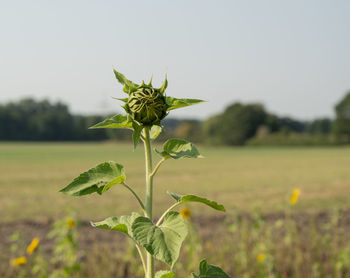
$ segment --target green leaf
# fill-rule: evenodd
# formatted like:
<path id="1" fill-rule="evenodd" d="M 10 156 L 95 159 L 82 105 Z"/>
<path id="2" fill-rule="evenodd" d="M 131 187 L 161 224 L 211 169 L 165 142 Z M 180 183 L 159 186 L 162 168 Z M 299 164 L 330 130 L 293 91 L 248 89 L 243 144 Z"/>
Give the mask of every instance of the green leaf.
<path id="1" fill-rule="evenodd" d="M 132 224 L 136 218 L 140 217 L 141 216 L 137 213 L 133 212 L 131 216 L 121 216 L 120 218 L 114 217 L 110 217 L 102 221 L 98 222 L 91 222 L 91 226 L 102 229 L 113 230 L 123 233 L 133 238 L 132 233 L 132 227 L 131 229 Z"/>
<path id="2" fill-rule="evenodd" d="M 206 199 L 207 198 L 200 197 L 193 195 L 181 195 L 174 193 L 170 191 L 167 191 L 168 194 L 176 200 L 176 202 L 180 203 L 191 202 L 197 202 L 205 204 L 217 210 L 222 211 L 226 211 L 223 205 L 217 203 L 217 202 Z"/>
<path id="3" fill-rule="evenodd" d="M 148 84 L 149 87 L 152 87 L 153 73 Z"/>
<path id="4" fill-rule="evenodd" d="M 159 89 L 161 93 L 161 94 L 165 94 L 164 93 L 168 85 L 167 76 L 166 74 L 165 79 L 162 85 Z"/>
<path id="5" fill-rule="evenodd" d="M 213 265 L 208 264 L 206 260 L 205 259 L 200 262 L 199 271 L 200 272 L 199 275 L 192 273 L 193 278 L 230 278 L 221 268 Z"/>
<path id="6" fill-rule="evenodd" d="M 171 271 L 158 271 L 155 276 L 155 278 L 172 278 L 175 274 L 175 272 Z"/>
<path id="7" fill-rule="evenodd" d="M 153 139 L 153 140 L 157 138 L 162 131 L 163 127 L 162 129 L 162 126 L 157 125 L 153 125 L 151 128 L 150 133 L 150 138 Z"/>
<path id="8" fill-rule="evenodd" d="M 124 168 L 122 165 L 116 163 L 111 161 L 102 163 L 91 169 L 81 174 L 76 178 L 68 185 L 59 192 L 61 192 L 73 196 L 80 196 L 90 194 L 96 192 L 99 194 L 101 194 L 108 190 L 112 186 L 124 182 L 126 178 Z"/>
<path id="9" fill-rule="evenodd" d="M 143 217 L 138 217 L 132 225 L 132 230 L 134 238 L 138 244 L 142 246 L 157 259 L 166 263 L 170 266 L 173 267 L 178 258 L 181 246 L 187 234 L 187 228 L 181 215 L 177 212 L 170 212 L 166 214 L 163 222 L 160 226 L 156 226 L 149 218 Z"/>
<path id="10" fill-rule="evenodd" d="M 117 100 L 122 101 L 125 103 L 128 102 L 128 98 L 118 98 L 112 97 L 112 98 Z"/>
<path id="11" fill-rule="evenodd" d="M 141 134 L 143 128 L 144 127 L 140 125 L 133 121 L 132 124 L 134 130 L 133 134 L 132 138 L 133 136 L 133 142 L 134 150 L 135 150 L 140 140 Z"/>
<path id="12" fill-rule="evenodd" d="M 99 123 L 98 123 L 88 129 L 107 128 L 125 128 L 132 129 L 132 121 L 130 121 L 129 117 L 125 115 L 118 114 Z"/>
<path id="13" fill-rule="evenodd" d="M 166 104 L 169 106 L 167 110 L 169 111 L 171 110 L 180 108 L 196 104 L 203 102 L 204 102 L 203 100 L 195 99 L 179 99 L 167 96 L 166 99 Z"/>
<path id="14" fill-rule="evenodd" d="M 122 74 L 118 72 L 114 69 L 113 71 L 114 71 L 115 76 L 119 83 L 122 83 L 120 84 L 124 85 L 123 91 L 129 94 L 134 91 L 140 86 L 136 84 L 129 80 Z"/>
<path id="15" fill-rule="evenodd" d="M 161 151 L 156 150 L 161 156 L 169 158 L 170 157 L 174 159 L 185 158 L 200 158 L 202 157 L 197 149 L 192 143 L 182 139 L 168 139 L 163 146 L 163 150 Z"/>

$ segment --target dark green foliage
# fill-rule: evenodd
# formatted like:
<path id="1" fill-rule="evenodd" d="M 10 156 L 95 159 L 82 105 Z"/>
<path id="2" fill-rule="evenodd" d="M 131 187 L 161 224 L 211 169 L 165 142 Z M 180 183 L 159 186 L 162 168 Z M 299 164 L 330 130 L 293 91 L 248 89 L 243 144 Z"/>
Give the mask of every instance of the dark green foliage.
<path id="1" fill-rule="evenodd" d="M 163 142 L 172 137 L 181 138 L 188 138 L 191 142 L 200 143 L 206 143 L 218 145 L 242 145 L 248 142 L 259 145 L 327 145 L 341 142 L 345 143 L 350 141 L 350 121 L 347 117 L 350 99 L 350 93 L 336 106 L 337 120 L 322 118 L 307 122 L 287 117 L 282 117 L 266 112 L 261 104 L 245 104 L 235 103 L 231 105 L 221 114 L 211 117 L 203 122 L 198 120 L 190 119 L 170 119 L 166 118 L 162 120 L 163 131 L 157 140 Z M 128 141 L 132 135 L 131 130 L 117 128 L 109 129 L 87 130 L 92 126 L 102 122 L 106 119 L 106 115 L 72 115 L 65 104 L 59 103 L 53 103 L 46 100 L 38 101 L 31 99 L 24 99 L 17 102 L 0 105 L 0 141 L 98 141 L 109 140 Z M 117 115 L 110 115 L 111 119 Z M 180 100 L 172 98 L 175 102 Z"/>
<path id="2" fill-rule="evenodd" d="M 19 101 L 0 105 L 0 141 L 92 141 L 113 140 L 126 141 L 130 139 L 132 132 L 126 129 L 107 129 L 89 130 L 88 128 L 105 120 L 106 116 L 102 115 L 74 115 L 70 113 L 67 105 L 60 103 L 53 103 L 46 100 L 39 101 L 32 99 L 24 99 Z M 201 126 L 201 122 L 197 120 L 191 120 L 165 119 L 161 122 L 164 127 L 164 131 L 157 140 L 164 141 L 171 137 L 185 137 L 191 139 L 195 142 L 202 142 Z"/>
<path id="3" fill-rule="evenodd" d="M 321 118 L 323 119 L 318 119 L 314 120 L 307 125 L 306 130 L 308 133 L 313 134 L 327 134 L 331 133 L 333 126 L 333 122 L 331 119 L 325 118 Z"/>
<path id="4" fill-rule="evenodd" d="M 277 116 L 279 128 L 278 130 L 280 131 L 287 132 L 295 132 L 300 133 L 304 132 L 306 127 L 306 123 L 287 117 L 285 117 L 279 118 Z"/>
<path id="5" fill-rule="evenodd" d="M 205 132 L 208 137 L 208 141 L 211 143 L 216 143 L 228 145 L 243 145 L 246 140 L 254 136 L 258 127 L 264 123 L 267 116 L 263 106 L 259 104 L 251 104 L 245 105 L 240 103 L 236 103 L 228 107 L 227 107 L 223 114 L 210 118 L 205 124 Z"/>
<path id="6" fill-rule="evenodd" d="M 0 140 L 7 141 L 13 140 L 24 141 L 58 141 L 91 140 L 105 140 L 107 137 L 106 132 L 103 130 L 92 132 L 86 129 L 91 125 L 104 118 L 100 116 L 76 116 L 71 114 L 65 104 L 59 103 L 51 103 L 47 100 L 37 101 L 30 99 L 23 99 L 16 103 L 9 103 L 4 105 L 0 105 Z"/>
<path id="7" fill-rule="evenodd" d="M 323 145 L 336 144 L 337 142 L 332 135 L 333 127 L 333 120 L 326 118 L 316 119 L 310 122 L 296 120 L 289 117 L 282 117 L 266 112 L 263 106 L 258 104 L 247 104 L 236 103 L 231 105 L 221 114 L 212 117 L 208 119 L 203 123 L 202 127 L 203 137 L 205 142 L 214 145 L 242 145 L 247 143 L 257 145 Z"/>
<path id="8" fill-rule="evenodd" d="M 10 104 L 0 106 L 0 140 L 7 140 L 69 140 L 71 137 L 73 129 L 73 120 L 68 111 L 67 106 L 61 103 L 51 104 L 46 100 L 38 102 L 31 99 L 24 99 L 16 103 L 8 103 Z"/>
<path id="9" fill-rule="evenodd" d="M 104 118 L 103 116 L 97 115 L 81 116 L 83 115 L 72 115 L 73 121 L 73 129 L 74 129 L 71 135 L 69 136 L 73 139 L 68 139 L 66 140 L 81 141 L 99 141 L 108 139 L 108 134 L 106 130 L 100 130 L 92 131 L 87 129 L 94 124 L 103 120 Z"/>
<path id="10" fill-rule="evenodd" d="M 265 126 L 268 128 L 269 132 L 275 132 L 280 131 L 281 127 L 281 123 L 280 120 L 277 115 L 268 114 L 266 117 L 265 122 Z"/>
<path id="11" fill-rule="evenodd" d="M 289 117 L 279 117 L 273 114 L 267 114 L 263 126 L 267 127 L 270 133 L 278 132 L 287 133 L 293 132 L 291 133 L 303 133 L 307 132 L 307 128 L 309 124 L 309 123 L 303 121 L 299 121 L 291 118 Z"/>
<path id="12" fill-rule="evenodd" d="M 336 112 L 335 131 L 339 139 L 343 142 L 350 142 L 350 91 L 336 106 L 335 108 Z"/>

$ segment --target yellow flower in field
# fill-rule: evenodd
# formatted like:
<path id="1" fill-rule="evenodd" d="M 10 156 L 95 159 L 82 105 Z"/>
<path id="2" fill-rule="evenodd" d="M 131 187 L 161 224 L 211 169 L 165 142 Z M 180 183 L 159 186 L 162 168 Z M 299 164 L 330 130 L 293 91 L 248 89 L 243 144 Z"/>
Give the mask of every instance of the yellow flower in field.
<path id="1" fill-rule="evenodd" d="M 259 253 L 256 259 L 258 263 L 259 262 L 260 263 L 264 261 L 265 259 L 265 254 L 261 253 Z"/>
<path id="2" fill-rule="evenodd" d="M 292 193 L 291 197 L 290 198 L 290 204 L 293 205 L 297 203 L 300 193 L 301 192 L 300 189 L 296 188 L 295 188 Z"/>
<path id="3" fill-rule="evenodd" d="M 18 257 L 13 260 L 12 261 L 12 265 L 14 266 L 18 266 L 23 265 L 27 263 L 27 261 L 26 257 L 22 256 L 23 257 Z"/>
<path id="4" fill-rule="evenodd" d="M 207 241 L 205 244 L 205 246 L 207 249 L 211 249 L 213 246 L 212 242 L 211 241 Z"/>
<path id="5" fill-rule="evenodd" d="M 32 254 L 37 248 L 39 243 L 39 238 L 35 237 L 32 241 L 27 248 L 27 252 L 28 254 Z"/>
<path id="6" fill-rule="evenodd" d="M 184 219 L 186 220 L 187 219 L 191 217 L 191 210 L 189 208 L 185 207 L 183 208 L 179 211 L 183 218 Z"/>
<path id="7" fill-rule="evenodd" d="M 72 218 L 68 218 L 66 222 L 68 228 L 71 229 L 75 226 L 75 222 Z"/>

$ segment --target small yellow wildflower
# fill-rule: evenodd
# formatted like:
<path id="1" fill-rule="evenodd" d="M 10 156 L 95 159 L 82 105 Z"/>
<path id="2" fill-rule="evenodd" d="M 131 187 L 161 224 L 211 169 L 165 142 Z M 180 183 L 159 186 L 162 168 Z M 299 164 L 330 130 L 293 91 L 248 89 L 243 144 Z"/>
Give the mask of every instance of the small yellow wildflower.
<path id="1" fill-rule="evenodd" d="M 205 248 L 210 249 L 214 246 L 213 245 L 211 241 L 207 241 L 205 244 Z"/>
<path id="2" fill-rule="evenodd" d="M 68 218 L 66 222 L 68 228 L 71 229 L 75 226 L 75 222 L 72 218 Z"/>
<path id="3" fill-rule="evenodd" d="M 290 198 L 290 204 L 293 205 L 297 203 L 300 193 L 301 192 L 300 189 L 296 188 L 293 191 L 293 192 Z"/>
<path id="4" fill-rule="evenodd" d="M 262 263 L 265 259 L 265 254 L 261 253 L 259 253 L 256 259 L 258 261 L 256 262 Z"/>
<path id="5" fill-rule="evenodd" d="M 14 266 L 18 266 L 23 265 L 27 263 L 27 261 L 26 257 L 22 256 L 23 257 L 18 257 L 12 260 L 12 265 Z"/>
<path id="6" fill-rule="evenodd" d="M 183 218 L 184 219 L 186 220 L 187 219 L 191 217 L 191 210 L 189 208 L 185 207 L 183 208 L 179 211 Z"/>
<path id="7" fill-rule="evenodd" d="M 35 237 L 32 241 L 27 248 L 27 252 L 28 254 L 32 254 L 37 248 L 39 243 L 39 238 Z"/>

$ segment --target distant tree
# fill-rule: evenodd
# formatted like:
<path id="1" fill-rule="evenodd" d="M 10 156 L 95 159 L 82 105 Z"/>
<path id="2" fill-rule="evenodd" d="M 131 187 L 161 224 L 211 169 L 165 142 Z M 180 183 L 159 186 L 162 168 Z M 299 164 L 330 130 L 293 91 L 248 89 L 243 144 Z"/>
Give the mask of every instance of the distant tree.
<path id="1" fill-rule="evenodd" d="M 268 128 L 271 133 L 276 132 L 281 130 L 281 124 L 279 119 L 278 116 L 272 114 L 268 114 L 265 119 L 265 126 L 268 127 Z"/>
<path id="2" fill-rule="evenodd" d="M 47 100 L 38 101 L 28 98 L 15 102 L 11 102 L 4 105 L 0 105 L 0 140 L 40 141 L 56 141 L 79 140 L 104 140 L 108 138 L 105 130 L 100 130 L 92 131 L 87 128 L 104 119 L 102 116 L 76 116 L 71 114 L 67 106 L 59 102 L 53 104 Z"/>
<path id="3" fill-rule="evenodd" d="M 221 127 L 220 128 L 221 122 L 221 114 L 219 115 L 213 116 L 204 121 L 202 125 L 203 125 L 202 130 L 203 128 L 204 139 L 207 144 L 215 145 L 218 144 L 224 144 L 221 137 L 220 131 Z"/>
<path id="4" fill-rule="evenodd" d="M 0 106 L 1 113 L 0 124 L 0 140 L 69 140 L 73 131 L 72 118 L 68 110 L 67 106 L 61 103 L 51 104 L 47 100 L 37 101 L 27 98 L 15 103 L 13 102 Z"/>
<path id="5" fill-rule="evenodd" d="M 97 115 L 90 115 L 88 116 L 84 116 L 85 124 L 83 128 L 85 132 L 83 141 L 84 140 L 95 141 L 105 140 L 108 138 L 106 129 L 94 129 L 92 130 L 88 128 L 102 121 L 106 118 L 105 116 Z"/>
<path id="6" fill-rule="evenodd" d="M 262 104 L 250 104 L 246 105 L 239 103 L 235 103 L 226 108 L 223 114 L 211 118 L 205 123 L 205 127 L 204 129 L 208 138 L 209 142 L 214 143 L 212 142 L 228 145 L 243 145 L 246 140 L 254 136 L 259 126 L 265 123 L 267 115 Z"/>
<path id="7" fill-rule="evenodd" d="M 175 130 L 178 126 L 178 125 L 184 121 L 184 120 L 169 118 L 165 118 L 162 122 L 162 124 L 166 130 Z"/>
<path id="8" fill-rule="evenodd" d="M 301 133 L 305 132 L 306 126 L 307 124 L 304 122 L 299 121 L 291 118 L 289 117 L 280 117 L 282 118 L 278 118 L 279 127 L 279 131 L 286 132 L 286 133 L 290 132 L 294 132 Z"/>
<path id="9" fill-rule="evenodd" d="M 323 119 L 316 119 L 307 124 L 307 126 L 306 131 L 311 134 L 327 134 L 331 133 L 333 125 L 333 121 L 331 119 L 325 118 L 321 118 Z"/>
<path id="10" fill-rule="evenodd" d="M 181 138 L 185 138 L 190 141 L 196 143 L 201 142 L 203 141 L 202 126 L 200 121 L 196 120 L 187 120 L 179 124 L 175 130 L 175 137 Z"/>
<path id="11" fill-rule="evenodd" d="M 336 105 L 335 110 L 336 114 L 335 127 L 335 132 L 339 139 L 344 142 L 350 142 L 350 92 L 348 92 L 342 100 Z"/>
<path id="12" fill-rule="evenodd" d="M 53 141 L 51 140 L 62 141 L 71 140 L 74 129 L 72 118 L 72 116 L 69 112 L 68 108 L 65 104 L 59 103 L 51 104 L 49 101 L 45 100 L 38 102 L 31 100 L 26 100 L 20 103 L 25 109 L 30 110 L 30 113 L 24 113 L 23 116 L 27 118 L 29 131 L 27 140 L 44 140 Z"/>

